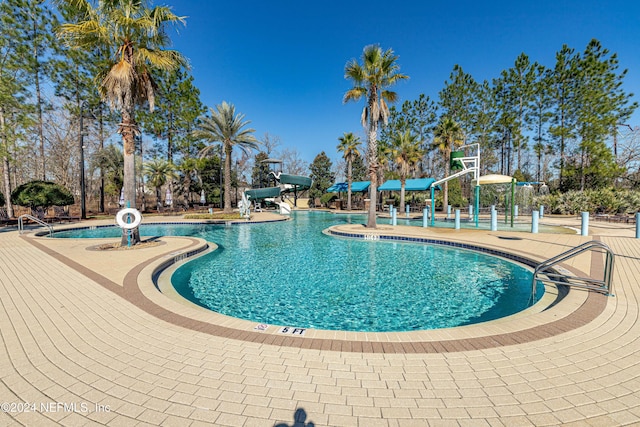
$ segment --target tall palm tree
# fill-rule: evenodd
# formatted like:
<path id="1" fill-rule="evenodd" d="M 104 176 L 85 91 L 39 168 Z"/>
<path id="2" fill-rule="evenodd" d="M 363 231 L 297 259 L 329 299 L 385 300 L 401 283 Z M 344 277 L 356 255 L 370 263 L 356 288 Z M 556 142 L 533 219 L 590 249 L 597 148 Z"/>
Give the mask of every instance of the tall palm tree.
<path id="1" fill-rule="evenodd" d="M 148 183 L 155 188 L 156 196 L 157 209 L 160 210 L 162 206 L 161 191 L 161 187 L 169 181 L 177 178 L 176 167 L 169 161 L 162 159 L 155 159 L 144 164 L 144 170 L 148 180 Z"/>
<path id="2" fill-rule="evenodd" d="M 337 147 L 338 151 L 342 152 L 347 165 L 347 183 L 348 187 L 347 210 L 352 210 L 352 164 L 356 156 L 360 155 L 358 148 L 361 142 L 359 137 L 354 135 L 351 131 L 338 138 L 340 142 Z"/>
<path id="3" fill-rule="evenodd" d="M 454 120 L 449 117 L 443 117 L 434 130 L 434 146 L 442 151 L 445 170 L 445 177 L 450 176 L 450 160 L 451 152 L 456 148 L 462 145 L 464 138 L 464 134 L 459 124 Z M 448 182 L 444 182 L 443 189 L 443 208 L 447 210 L 448 202 Z"/>
<path id="4" fill-rule="evenodd" d="M 135 107 L 148 103 L 149 109 L 153 112 L 156 86 L 152 74 L 153 70 L 172 71 L 186 64 L 185 58 L 178 51 L 164 49 L 170 42 L 165 30 L 166 24 L 185 23 L 184 17 L 175 16 L 167 6 L 147 7 L 147 0 L 98 0 L 94 2 L 87 0 L 57 0 L 59 5 L 72 11 L 72 16 L 77 17 L 77 22 L 63 24 L 59 30 L 59 35 L 70 47 L 92 51 L 109 52 L 110 59 L 96 77 L 102 97 L 107 101 L 113 109 L 120 111 L 122 118 L 117 131 L 122 135 L 124 158 L 124 197 L 128 206 L 136 208 L 135 153 L 135 137 L 140 131 L 135 121 Z M 136 229 L 132 240 L 134 244 L 139 242 L 139 235 Z M 127 239 L 126 230 L 123 230 L 123 243 Z"/>
<path id="5" fill-rule="evenodd" d="M 387 89 L 398 81 L 409 77 L 399 72 L 399 65 L 395 62 L 398 58 L 391 49 L 384 51 L 377 45 L 369 45 L 364 48 L 362 56 L 362 65 L 354 58 L 345 65 L 345 78 L 353 82 L 353 87 L 344 94 L 343 102 L 356 101 L 365 98 L 366 102 L 361 117 L 361 121 L 367 132 L 367 160 L 370 179 L 370 204 L 367 223 L 367 228 L 376 228 L 376 211 L 378 170 L 379 166 L 378 161 L 377 135 L 379 123 L 387 123 L 389 115 L 389 109 L 387 103 L 393 103 L 397 101 L 397 94 Z"/>
<path id="6" fill-rule="evenodd" d="M 416 135 L 407 130 L 403 133 L 398 133 L 394 135 L 392 142 L 392 155 L 398 170 L 401 184 L 400 209 L 401 212 L 405 210 L 405 196 L 406 180 L 414 170 L 421 159 L 424 153 L 420 146 L 420 142 Z"/>
<path id="7" fill-rule="evenodd" d="M 193 131 L 192 134 L 195 138 L 212 143 L 221 143 L 225 154 L 224 173 L 224 213 L 232 213 L 231 196 L 231 164 L 233 147 L 236 146 L 246 153 L 251 149 L 257 149 L 259 146 L 259 141 L 251 134 L 256 131 L 251 128 L 242 129 L 251 122 L 244 119 L 244 114 L 235 114 L 235 106 L 224 101 L 216 106 L 216 110 L 210 108 L 210 116 L 205 116 L 200 118 L 199 128 Z M 201 157 L 205 156 L 215 145 L 211 144 L 202 149 L 200 153 Z"/>

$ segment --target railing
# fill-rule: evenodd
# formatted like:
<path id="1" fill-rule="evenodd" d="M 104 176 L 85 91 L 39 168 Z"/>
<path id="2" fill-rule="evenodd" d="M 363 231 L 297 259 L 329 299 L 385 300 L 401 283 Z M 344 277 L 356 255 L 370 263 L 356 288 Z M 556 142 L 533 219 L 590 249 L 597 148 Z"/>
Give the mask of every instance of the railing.
<path id="1" fill-rule="evenodd" d="M 613 251 L 605 244 L 599 241 L 589 241 L 549 259 L 543 262 L 536 267 L 533 274 L 531 301 L 535 302 L 536 286 L 536 280 L 558 284 L 582 288 L 604 293 L 609 296 L 612 296 L 612 279 L 615 257 Z M 589 250 L 606 254 L 603 279 L 596 279 L 589 277 L 578 277 L 565 274 L 552 268 L 565 261 Z M 542 274 L 546 276 L 545 279 L 537 277 Z"/>
<path id="2" fill-rule="evenodd" d="M 49 230 L 49 235 L 52 236 L 53 232 L 53 227 L 49 224 L 42 220 L 38 218 L 28 214 L 22 214 L 18 219 L 18 230 L 21 235 L 24 231 L 24 220 L 25 218 L 33 221 L 39 224 L 48 228 Z"/>

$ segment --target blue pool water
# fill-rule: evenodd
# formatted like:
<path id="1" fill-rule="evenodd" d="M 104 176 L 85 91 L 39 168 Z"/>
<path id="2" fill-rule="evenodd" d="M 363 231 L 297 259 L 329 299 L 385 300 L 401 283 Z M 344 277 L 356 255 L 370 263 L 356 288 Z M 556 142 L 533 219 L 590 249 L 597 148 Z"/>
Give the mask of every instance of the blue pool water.
<path id="1" fill-rule="evenodd" d="M 349 222 L 364 223 L 364 216 L 338 216 L 322 212 L 295 212 L 291 221 L 258 224 L 222 225 L 143 225 L 140 233 L 145 236 L 182 235 L 200 237 L 220 245 L 218 250 L 183 265 L 172 275 L 172 282 L 177 291 L 187 299 L 220 313 L 260 323 L 307 328 L 353 331 L 406 331 L 452 327 L 491 320 L 515 313 L 528 307 L 532 273 L 518 264 L 477 252 L 434 245 L 341 239 L 322 234 L 322 230 L 334 224 Z M 56 237 L 118 237 L 121 231 L 115 227 L 55 233 Z"/>

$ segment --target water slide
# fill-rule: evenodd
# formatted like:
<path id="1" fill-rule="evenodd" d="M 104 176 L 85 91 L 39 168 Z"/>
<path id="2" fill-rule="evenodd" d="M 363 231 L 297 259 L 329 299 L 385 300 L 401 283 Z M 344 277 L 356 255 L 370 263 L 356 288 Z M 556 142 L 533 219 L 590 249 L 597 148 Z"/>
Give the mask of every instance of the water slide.
<path id="1" fill-rule="evenodd" d="M 250 201 L 256 202 L 260 200 L 269 199 L 273 199 L 292 192 L 294 193 L 294 206 L 297 206 L 297 195 L 298 191 L 302 191 L 310 188 L 312 181 L 310 177 L 280 173 L 275 173 L 271 173 L 280 185 L 276 187 L 270 187 L 247 190 L 244 193 Z M 282 202 L 278 202 L 281 214 L 290 214 L 292 208 L 286 203 Z"/>

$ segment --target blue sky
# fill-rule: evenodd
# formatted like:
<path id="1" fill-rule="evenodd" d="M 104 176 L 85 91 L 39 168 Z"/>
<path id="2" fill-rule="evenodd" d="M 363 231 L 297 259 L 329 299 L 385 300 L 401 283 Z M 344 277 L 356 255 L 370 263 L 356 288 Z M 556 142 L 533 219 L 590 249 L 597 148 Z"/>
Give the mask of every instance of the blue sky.
<path id="1" fill-rule="evenodd" d="M 196 86 L 200 89 L 202 101 L 210 107 L 225 101 L 235 104 L 237 111 L 245 114 L 260 140 L 266 132 L 281 139 L 281 148 L 295 148 L 306 162 L 310 162 L 323 150 L 335 161 L 341 156 L 336 152 L 337 139 L 346 131 L 365 136 L 359 120 L 363 102 L 343 104 L 342 97 L 351 84 L 344 78 L 344 67 L 348 60 L 360 57 L 363 47 L 370 44 L 379 44 L 383 49 L 392 48 L 399 57 L 400 70 L 411 78 L 393 87 L 402 101 L 416 99 L 421 92 L 435 100 L 456 63 L 478 81 L 498 77 L 501 71 L 512 66 L 517 56 L 524 51 L 530 59 L 551 67 L 555 62 L 555 54 L 565 44 L 581 52 L 592 38 L 598 39 L 606 49 L 618 54 L 621 69 L 629 69 L 624 86 L 626 91 L 635 93 L 634 100 L 640 100 L 640 0 L 612 1 L 581 0 L 486 2 L 464 0 L 439 2 L 417 1 L 333 1 L 315 2 L 284 0 L 253 1 L 167 0 L 175 14 L 186 16 L 187 25 L 171 35 L 173 47 L 189 58 Z M 630 124 L 640 127 L 640 113 L 636 113 Z"/>

